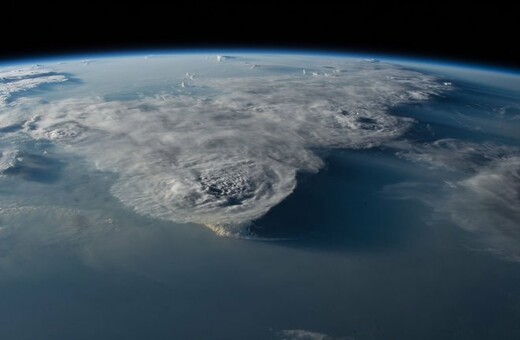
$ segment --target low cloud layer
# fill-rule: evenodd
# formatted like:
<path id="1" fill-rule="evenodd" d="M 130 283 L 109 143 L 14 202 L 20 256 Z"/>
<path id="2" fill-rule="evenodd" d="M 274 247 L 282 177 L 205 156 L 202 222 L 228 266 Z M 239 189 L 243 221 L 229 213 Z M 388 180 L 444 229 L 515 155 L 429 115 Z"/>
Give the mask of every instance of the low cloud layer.
<path id="1" fill-rule="evenodd" d="M 520 261 L 520 148 L 487 142 L 475 143 L 452 139 L 444 139 L 430 143 L 414 145 L 404 142 L 394 144 L 405 150 L 397 152 L 400 157 L 434 168 L 440 168 L 457 173 L 457 179 L 446 181 L 441 187 L 433 184 L 409 183 L 388 186 L 387 190 L 401 198 L 421 200 L 433 209 L 437 218 L 449 220 L 465 230 L 475 234 L 481 244 L 473 248 L 490 252 L 509 260 Z"/>

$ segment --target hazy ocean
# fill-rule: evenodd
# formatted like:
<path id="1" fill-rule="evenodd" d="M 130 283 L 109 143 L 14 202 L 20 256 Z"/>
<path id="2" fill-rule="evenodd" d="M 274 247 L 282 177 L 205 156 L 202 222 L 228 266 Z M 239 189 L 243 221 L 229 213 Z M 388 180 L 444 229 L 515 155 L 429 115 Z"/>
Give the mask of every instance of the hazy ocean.
<path id="1" fill-rule="evenodd" d="M 89 224 L 88 217 L 76 216 L 76 224 L 64 229 L 44 223 L 32 226 L 24 235 L 23 248 L 9 252 L 10 262 L 0 279 L 0 291 L 9 292 L 0 299 L 0 329 L 6 338 L 26 339 L 40 333 L 43 339 L 71 338 L 78 339 L 107 338 L 135 339 L 208 338 L 274 338 L 280 330 L 302 328 L 335 336 L 350 336 L 356 339 L 387 338 L 418 338 L 429 339 L 466 337 L 483 339 L 500 335 L 504 338 L 520 330 L 517 321 L 520 304 L 520 274 L 517 265 L 464 246 L 471 236 L 449 223 L 432 221 L 430 210 L 419 202 L 393 199 L 383 192 L 386 185 L 410 179 L 430 179 L 435 173 L 411 167 L 409 163 L 382 151 L 337 151 L 327 157 L 327 168 L 315 175 L 304 177 L 293 194 L 257 222 L 258 236 L 291 238 L 285 241 L 250 241 L 217 237 L 210 230 L 197 225 L 178 225 L 137 216 L 107 193 L 106 175 L 92 176 L 74 170 L 74 179 L 55 179 L 65 185 L 82 181 L 90 187 L 81 195 L 96 195 L 105 209 L 112 209 L 121 226 L 114 229 Z M 44 173 L 26 173 L 27 176 L 45 177 Z"/>

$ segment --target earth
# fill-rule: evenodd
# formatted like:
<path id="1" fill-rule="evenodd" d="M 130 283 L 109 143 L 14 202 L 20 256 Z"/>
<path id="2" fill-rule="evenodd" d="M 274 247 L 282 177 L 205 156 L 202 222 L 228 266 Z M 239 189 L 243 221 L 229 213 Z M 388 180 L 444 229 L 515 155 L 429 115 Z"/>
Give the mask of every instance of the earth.
<path id="1" fill-rule="evenodd" d="M 253 53 L 214 54 L 210 52 L 61 57 L 0 64 L 0 339 L 520 339 L 520 86 L 520 75 L 512 71 L 458 64 L 384 57 L 379 60 L 352 55 Z"/>

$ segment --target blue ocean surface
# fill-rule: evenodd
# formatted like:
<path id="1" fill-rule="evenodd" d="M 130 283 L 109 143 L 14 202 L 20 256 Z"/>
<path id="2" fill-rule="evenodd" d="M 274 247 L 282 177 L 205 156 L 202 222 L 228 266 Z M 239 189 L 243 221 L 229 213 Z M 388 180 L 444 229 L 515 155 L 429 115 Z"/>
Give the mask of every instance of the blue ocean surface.
<path id="1" fill-rule="evenodd" d="M 516 315 L 520 300 L 520 275 L 517 265 L 461 246 L 470 236 L 454 226 L 427 223 L 430 213 L 422 204 L 389 199 L 380 193 L 384 186 L 410 177 L 410 170 L 403 162 L 382 153 L 360 152 L 339 152 L 330 156 L 327 169 L 306 179 L 287 200 L 258 221 L 261 236 L 291 238 L 285 241 L 249 241 L 221 238 L 204 228 L 160 222 L 134 215 L 106 196 L 103 204 L 126 215 L 124 226 L 113 230 L 101 230 L 78 217 L 79 231 L 71 234 L 68 242 L 55 243 L 44 235 L 45 230 L 52 231 L 52 226 L 39 224 L 40 234 L 23 235 L 32 246 L 25 249 L 3 271 L 0 289 L 7 293 L 0 302 L 1 330 L 6 338 L 29 339 L 40 333 L 44 339 L 61 338 L 90 339 L 94 337 L 134 339 L 209 338 L 275 338 L 279 330 L 304 328 L 336 336 L 350 336 L 356 338 L 457 338 L 461 335 L 473 338 L 500 337 L 506 339 L 519 330 Z M 423 173 L 414 173 L 417 178 L 428 176 Z M 90 179 L 90 183 L 97 187 L 96 179 Z"/>

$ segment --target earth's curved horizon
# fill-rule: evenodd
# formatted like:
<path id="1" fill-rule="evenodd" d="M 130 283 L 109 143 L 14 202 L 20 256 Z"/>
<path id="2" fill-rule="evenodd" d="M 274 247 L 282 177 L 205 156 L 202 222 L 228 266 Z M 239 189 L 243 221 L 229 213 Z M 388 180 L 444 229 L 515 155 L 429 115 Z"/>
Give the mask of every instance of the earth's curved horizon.
<path id="1" fill-rule="evenodd" d="M 354 54 L 229 50 L 226 54 L 203 51 L 172 53 L 140 51 L 118 55 L 68 56 L 0 64 L 0 294 L 0 337 L 7 339 L 105 338 L 109 339 L 154 338 L 320 339 L 489 338 L 514 339 L 520 336 L 520 217 L 520 73 L 514 70 L 386 56 L 370 57 Z"/>
<path id="2" fill-rule="evenodd" d="M 219 56 L 225 56 L 240 55 L 244 56 L 253 55 L 274 55 L 301 56 L 331 58 L 347 58 L 410 64 L 426 67 L 444 67 L 462 70 L 495 73 L 512 76 L 520 76 L 520 67 L 503 65 L 499 63 L 487 62 L 475 60 L 463 60 L 459 58 L 439 57 L 440 56 L 431 57 L 424 54 L 401 54 L 393 52 L 370 52 L 327 49 L 263 48 L 224 48 L 226 49 L 197 47 L 198 48 L 136 48 L 121 50 L 111 50 L 94 52 L 86 50 L 82 51 L 40 54 L 36 57 L 26 54 L 16 57 L 11 57 L 0 59 L 0 67 L 4 68 L 35 65 L 37 64 L 67 62 L 78 62 L 99 59 L 122 58 L 146 58 L 188 55 Z"/>

